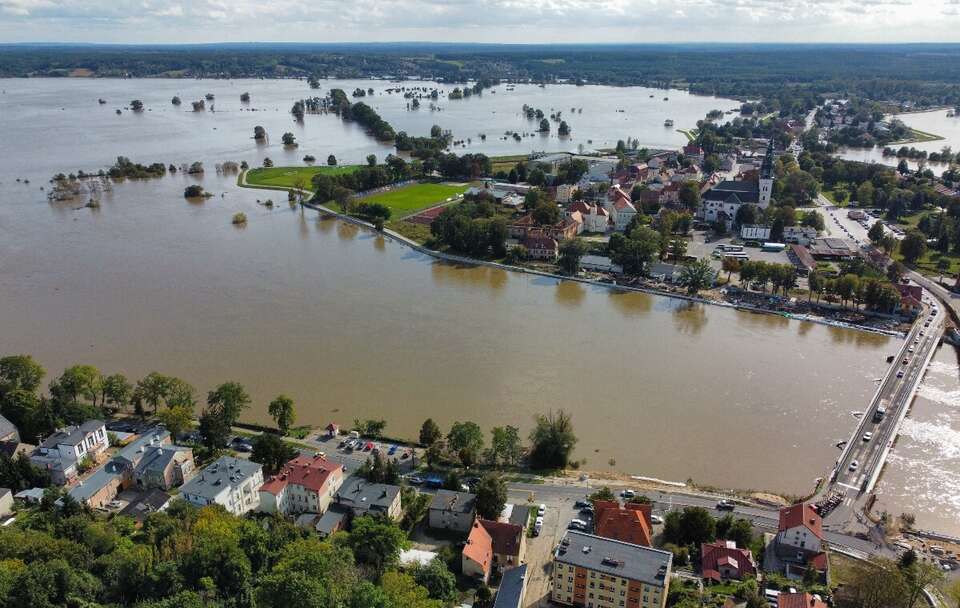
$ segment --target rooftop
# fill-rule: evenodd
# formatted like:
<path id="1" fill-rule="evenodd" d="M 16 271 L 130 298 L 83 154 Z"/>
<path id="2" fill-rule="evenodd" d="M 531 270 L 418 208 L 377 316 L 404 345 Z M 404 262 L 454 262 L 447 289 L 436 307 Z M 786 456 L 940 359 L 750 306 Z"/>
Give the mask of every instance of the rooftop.
<path id="1" fill-rule="evenodd" d="M 801 525 L 807 527 L 813 534 L 819 538 L 823 539 L 822 524 L 822 519 L 810 503 L 799 503 L 788 507 L 781 508 L 779 514 L 779 531 L 790 529 Z"/>
<path id="2" fill-rule="evenodd" d="M 614 576 L 626 578 L 659 587 L 664 587 L 666 577 L 672 563 L 672 553 L 575 531 L 568 531 L 557 550 L 555 561 Z"/>
<path id="3" fill-rule="evenodd" d="M 284 487 L 289 484 L 299 485 L 316 492 L 322 491 L 332 474 L 343 469 L 342 465 L 332 462 L 320 455 L 310 456 L 301 454 L 289 462 L 275 475 L 262 485 L 261 490 L 275 495 L 280 493 Z"/>
<path id="4" fill-rule="evenodd" d="M 345 482 L 335 496 L 335 501 L 340 505 L 377 510 L 386 510 L 393 504 L 400 492 L 400 488 L 398 486 L 368 482 L 362 478 L 352 477 Z"/>
<path id="5" fill-rule="evenodd" d="M 137 500 L 131 502 L 118 514 L 133 517 L 140 521 L 144 519 L 151 513 L 160 511 L 171 501 L 171 496 L 165 492 L 157 489 L 152 489 L 145 494 L 140 496 Z"/>
<path id="6" fill-rule="evenodd" d="M 75 446 L 80 444 L 86 436 L 100 428 L 104 427 L 105 423 L 100 420 L 89 420 L 78 426 L 69 426 L 58 430 L 39 445 L 43 448 L 53 448 L 59 445 L 66 445 Z"/>
<path id="7" fill-rule="evenodd" d="M 493 606 L 493 608 L 519 608 L 525 586 L 526 586 L 527 564 L 524 564 L 517 567 L 511 568 L 505 571 L 502 577 Z"/>
<path id="8" fill-rule="evenodd" d="M 462 513 L 472 513 L 475 509 L 475 495 L 469 493 L 440 489 L 432 500 L 430 506 L 430 510 L 437 510 L 454 511 Z"/>
<path id="9" fill-rule="evenodd" d="M 221 494 L 224 488 L 242 483 L 262 469 L 261 464 L 228 456 L 221 456 L 218 460 L 204 468 L 200 473 L 182 487 L 182 493 L 200 496 L 212 501 Z"/>

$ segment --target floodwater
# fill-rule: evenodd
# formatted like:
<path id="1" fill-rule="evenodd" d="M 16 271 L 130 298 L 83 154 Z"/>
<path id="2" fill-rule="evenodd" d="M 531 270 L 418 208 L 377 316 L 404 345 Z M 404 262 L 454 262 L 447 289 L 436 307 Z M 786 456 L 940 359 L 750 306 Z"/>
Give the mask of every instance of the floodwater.
<path id="1" fill-rule="evenodd" d="M 0 353 L 32 353 L 53 373 L 80 361 L 136 378 L 152 370 L 184 377 L 203 393 L 222 381 L 238 380 L 247 386 L 255 401 L 245 418 L 266 421 L 266 403 L 281 391 L 295 398 L 300 423 L 349 423 L 355 418 L 385 418 L 389 435 L 413 436 L 428 415 L 443 426 L 470 418 L 486 429 L 507 423 L 528 431 L 535 413 L 561 408 L 571 412 L 586 468 L 733 487 L 804 493 L 835 462 L 835 442 L 848 436 L 855 421 L 850 411 L 863 409 L 897 344 L 886 337 L 664 298 L 494 270 L 444 264 L 357 227 L 288 208 L 281 194 L 237 188 L 233 176 L 216 175 L 213 164 L 229 160 L 292 162 L 308 151 L 321 159 L 331 152 L 351 161 L 390 150 L 333 116 L 309 116 L 301 127 L 286 114 L 294 99 L 310 94 L 305 83 L 292 81 L 91 81 L 65 80 L 0 80 L 0 173 Z M 518 87 L 515 96 L 485 93 L 483 98 L 444 103 L 435 120 L 459 136 L 479 131 L 487 123 L 482 107 L 504 108 L 489 116 L 491 133 L 523 119 L 513 115 L 523 103 L 585 107 L 571 124 L 577 134 L 591 123 L 596 143 L 630 134 L 646 145 L 679 145 L 662 127 L 661 91 L 652 100 L 644 89 Z M 47 201 L 41 188 L 54 172 L 105 167 L 119 154 L 144 163 L 204 161 L 208 171 L 199 181 L 214 196 L 199 204 L 183 200 L 182 189 L 196 179 L 182 175 L 116 184 L 97 210 Z M 671 113 L 680 128 L 722 102 L 671 91 Z M 278 145 L 257 146 L 250 137 L 256 124 L 264 125 L 275 142 L 289 128 L 304 142 L 298 152 L 286 152 Z M 398 129 L 420 132 L 403 99 L 377 100 Z M 186 105 L 209 91 L 217 94 L 216 113 L 175 112 L 168 99 L 178 92 Z M 113 109 L 133 98 L 142 98 L 150 112 L 116 115 Z M 531 150 L 488 137 L 486 152 Z M 242 91 L 250 91 L 256 112 L 239 111 Z M 245 211 L 250 221 L 242 229 L 229 224 L 234 212 Z M 281 203 L 271 210 L 256 202 L 270 196 Z M 346 90 L 368 84 L 379 90 L 385 83 L 341 83 Z M 592 116 L 598 107 L 625 111 Z"/>
<path id="2" fill-rule="evenodd" d="M 958 371 L 958 353 L 955 347 L 944 345 L 936 354 L 921 385 L 909 416 L 904 421 L 900 435 L 877 487 L 878 510 L 886 510 L 894 516 L 904 513 L 912 513 L 916 518 L 916 527 L 960 536 L 960 375 Z"/>
<path id="3" fill-rule="evenodd" d="M 941 136 L 942 140 L 896 145 L 889 146 L 898 149 L 903 145 L 930 152 L 939 152 L 945 147 L 950 147 L 954 153 L 960 150 L 960 117 L 955 116 L 951 117 L 946 116 L 947 110 L 942 109 L 931 111 L 900 114 L 892 116 L 901 120 L 909 126 L 921 131 Z M 837 155 L 843 159 L 865 162 L 874 162 L 896 167 L 900 159 L 894 156 L 884 157 L 882 153 L 883 146 L 867 149 L 844 149 Z M 939 176 L 950 166 L 944 163 L 925 162 L 926 166 Z M 907 159 L 910 167 L 915 170 L 920 166 L 917 160 Z"/>

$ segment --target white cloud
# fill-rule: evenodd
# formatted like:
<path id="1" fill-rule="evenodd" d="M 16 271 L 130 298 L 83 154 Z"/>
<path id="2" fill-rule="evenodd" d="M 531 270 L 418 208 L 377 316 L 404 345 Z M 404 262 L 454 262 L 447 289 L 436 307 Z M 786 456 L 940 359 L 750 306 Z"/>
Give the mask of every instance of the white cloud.
<path id="1" fill-rule="evenodd" d="M 608 42 L 660 42 L 835 41 L 839 42 L 958 41 L 960 32 L 946 16 L 957 13 L 957 0 L 798 0 L 788 3 L 778 0 L 495 0 L 274 0 L 196 0 L 181 3 L 157 0 L 0 0 L 0 41 L 171 42 L 281 40 L 312 42 L 349 41 Z"/>

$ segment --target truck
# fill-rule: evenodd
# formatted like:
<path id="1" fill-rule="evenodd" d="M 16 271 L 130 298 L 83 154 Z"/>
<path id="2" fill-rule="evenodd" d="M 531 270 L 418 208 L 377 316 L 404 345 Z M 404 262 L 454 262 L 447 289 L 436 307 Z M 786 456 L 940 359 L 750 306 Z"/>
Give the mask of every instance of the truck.
<path id="1" fill-rule="evenodd" d="M 878 423 L 882 421 L 887 411 L 888 399 L 882 399 L 878 405 L 873 415 L 873 422 Z"/>

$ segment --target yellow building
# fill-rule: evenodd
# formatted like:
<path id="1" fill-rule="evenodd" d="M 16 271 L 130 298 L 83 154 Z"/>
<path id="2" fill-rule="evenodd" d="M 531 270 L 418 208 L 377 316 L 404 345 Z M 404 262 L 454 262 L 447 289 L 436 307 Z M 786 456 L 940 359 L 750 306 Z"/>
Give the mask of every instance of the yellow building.
<path id="1" fill-rule="evenodd" d="M 665 608 L 672 565 L 672 553 L 575 531 L 568 531 L 554 555 L 554 566 L 551 589 L 551 599 L 556 603 L 588 608 Z"/>

